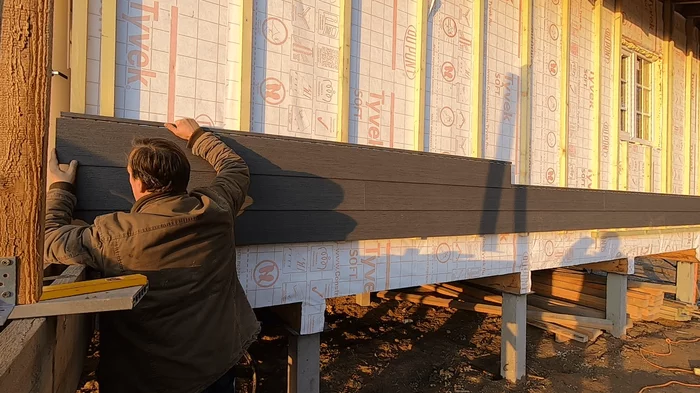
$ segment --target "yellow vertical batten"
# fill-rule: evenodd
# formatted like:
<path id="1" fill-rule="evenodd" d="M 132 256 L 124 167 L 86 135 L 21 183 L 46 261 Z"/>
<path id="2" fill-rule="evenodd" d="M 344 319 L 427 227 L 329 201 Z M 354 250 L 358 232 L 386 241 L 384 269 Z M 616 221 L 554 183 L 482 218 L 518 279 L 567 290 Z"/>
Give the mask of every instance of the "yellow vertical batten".
<path id="1" fill-rule="evenodd" d="M 71 32 L 70 59 L 70 112 L 84 113 L 86 102 L 86 71 L 87 67 L 88 7 L 88 0 L 73 0 L 72 5 Z"/>
<path id="2" fill-rule="evenodd" d="M 593 132 L 591 144 L 592 176 L 592 188 L 596 189 L 600 188 L 600 163 L 601 157 L 600 153 L 601 149 L 600 142 L 602 126 L 601 119 L 601 111 L 602 91 L 601 87 L 602 81 L 602 62 L 604 46 L 603 43 L 603 0 L 595 0 L 594 9 L 594 27 L 593 32 L 594 36 L 593 89 Z"/>
<path id="3" fill-rule="evenodd" d="M 567 187 L 568 175 L 568 153 L 568 118 L 569 112 L 568 108 L 569 102 L 569 81 L 570 55 L 569 51 L 570 43 L 570 31 L 571 7 L 570 0 L 562 0 L 562 29 L 561 38 L 562 46 L 560 72 L 561 91 L 560 108 L 560 141 L 559 172 L 559 185 L 563 187 Z"/>
<path id="4" fill-rule="evenodd" d="M 114 116 L 115 104 L 115 95 L 116 39 L 116 25 L 117 13 L 116 0 L 102 1 L 102 12 L 101 19 L 102 23 L 101 40 L 100 67 L 100 93 L 99 114 L 103 116 Z"/>
<path id="5" fill-rule="evenodd" d="M 673 91 L 672 87 L 673 77 L 672 79 L 673 51 L 674 46 L 673 37 L 673 17 L 674 13 L 672 0 L 665 0 L 663 7 L 663 19 L 664 23 L 663 30 L 664 47 L 663 48 L 662 83 L 663 89 L 663 118 L 661 130 L 662 164 L 661 162 L 661 190 L 664 194 L 670 192 L 672 179 L 672 164 L 671 133 L 673 120 L 671 115 L 672 107 L 672 95 Z"/>
<path id="6" fill-rule="evenodd" d="M 530 184 L 531 131 L 532 115 L 531 82 L 532 65 L 531 50 L 532 42 L 531 38 L 533 19 L 533 0 L 525 0 L 521 2 L 521 17 L 524 22 L 521 23 L 521 27 L 520 36 L 525 38 L 520 47 L 521 71 L 521 89 L 520 106 L 519 135 L 520 139 L 519 150 L 519 169 L 518 184 Z"/>
<path id="7" fill-rule="evenodd" d="M 414 150 L 420 151 L 424 151 L 425 113 L 425 98 L 426 72 L 427 66 L 426 64 L 428 17 L 430 10 L 430 1 L 426 0 L 418 0 L 416 8 L 416 13 L 417 17 L 416 24 L 416 33 L 417 37 L 416 48 L 416 52 L 418 56 L 416 71 L 414 82 L 414 125 L 413 146 Z"/>
<path id="8" fill-rule="evenodd" d="M 350 100 L 350 66 L 351 54 L 352 32 L 352 0 L 340 0 L 339 30 L 340 34 L 339 41 L 339 57 L 340 63 L 338 79 L 337 108 L 338 113 L 337 122 L 337 140 L 340 142 L 349 142 L 349 122 Z"/>
<path id="9" fill-rule="evenodd" d="M 485 0 L 474 0 L 472 13 L 474 17 L 472 43 L 473 41 L 472 68 L 472 72 L 473 76 L 471 90 L 471 107 L 473 111 L 471 118 L 471 150 L 470 155 L 473 157 L 483 157 L 482 144 L 484 133 L 484 106 L 485 84 L 485 38 L 484 34 L 486 21 L 485 16 Z"/>
<path id="10" fill-rule="evenodd" d="M 696 118 L 696 129 L 698 130 L 696 136 L 697 141 L 696 148 L 695 177 L 695 181 L 696 189 L 692 191 L 697 195 L 700 194 L 700 119 Z M 695 92 L 695 108 L 696 117 L 700 110 L 700 95 L 700 84 L 696 77 L 700 74 L 700 61 L 694 57 L 693 60 L 693 67 L 696 71 Z M 700 51 L 700 38 L 698 34 L 698 28 L 694 32 L 694 45 L 696 56 Z"/>
<path id="11" fill-rule="evenodd" d="M 647 146 L 644 150 L 644 192 L 652 192 L 652 175 L 653 171 L 652 166 L 652 148 Z"/>
<path id="12" fill-rule="evenodd" d="M 611 188 L 616 189 L 621 189 L 620 182 L 620 176 L 626 178 L 626 173 L 621 175 L 623 167 L 626 171 L 626 165 L 620 165 L 620 150 L 621 144 L 619 136 L 619 130 L 621 122 L 620 115 L 620 98 L 621 62 L 622 28 L 623 19 L 622 8 L 622 0 L 615 0 L 614 21 L 614 28 L 612 40 L 613 71 L 612 102 L 612 106 L 613 110 L 610 131 L 610 161 L 613 166 L 610 172 L 610 178 Z"/>
<path id="13" fill-rule="evenodd" d="M 241 1 L 240 26 L 241 26 L 240 37 L 240 91 L 238 113 L 239 122 L 238 129 L 242 131 L 250 131 L 251 127 L 252 77 L 252 64 L 253 52 L 252 43 L 253 21 L 253 14 L 254 2 L 250 1 Z"/>
<path id="14" fill-rule="evenodd" d="M 692 17 L 686 20 L 686 39 L 685 94 L 685 112 L 683 136 L 683 153 L 684 157 L 683 176 L 683 194 L 687 195 L 690 194 L 690 181 L 691 137 L 692 95 L 692 76 L 693 58 L 695 55 L 695 50 L 694 45 L 696 44 L 694 36 L 694 30 L 695 28 Z"/>

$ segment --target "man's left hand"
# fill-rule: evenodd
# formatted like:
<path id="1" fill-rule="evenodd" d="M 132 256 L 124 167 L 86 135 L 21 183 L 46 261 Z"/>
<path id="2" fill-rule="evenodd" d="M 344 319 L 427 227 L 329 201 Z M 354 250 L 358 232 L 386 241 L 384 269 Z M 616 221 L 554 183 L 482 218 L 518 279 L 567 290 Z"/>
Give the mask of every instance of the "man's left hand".
<path id="1" fill-rule="evenodd" d="M 47 181 L 49 188 L 53 183 L 66 182 L 71 184 L 75 184 L 76 174 L 78 166 L 78 161 L 73 160 L 67 165 L 58 163 L 56 149 L 52 149 L 48 162 L 47 175 Z"/>

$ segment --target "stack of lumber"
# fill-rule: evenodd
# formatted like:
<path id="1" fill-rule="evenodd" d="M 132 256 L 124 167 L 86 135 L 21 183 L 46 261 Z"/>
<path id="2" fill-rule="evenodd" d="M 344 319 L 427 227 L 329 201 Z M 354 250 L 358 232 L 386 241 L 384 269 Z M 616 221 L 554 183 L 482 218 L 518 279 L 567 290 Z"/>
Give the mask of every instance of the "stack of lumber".
<path id="1" fill-rule="evenodd" d="M 676 321 L 690 321 L 694 317 L 700 317 L 700 311 L 698 311 L 698 306 L 670 299 L 665 299 L 661 308 L 661 318 Z"/>
<path id="2" fill-rule="evenodd" d="M 536 293 L 543 296 L 570 302 L 579 307 L 583 307 L 601 311 L 605 311 L 606 305 L 606 277 L 569 269 L 556 269 L 554 270 L 533 272 L 532 281 L 532 290 Z M 671 285 L 660 284 L 638 281 L 629 281 L 627 295 L 627 312 L 633 320 L 655 320 L 660 317 L 664 299 L 664 292 L 675 292 L 675 287 Z"/>
<path id="3" fill-rule="evenodd" d="M 607 330 L 612 327 L 612 323 L 605 319 L 605 313 L 597 310 L 577 310 L 572 304 L 552 299 L 546 299 L 533 294 L 527 297 L 538 305 L 528 304 L 527 323 L 554 334 L 557 341 L 564 341 L 573 340 L 581 342 L 586 342 L 594 340 L 602 334 L 603 330 Z M 456 282 L 430 285 L 426 285 L 407 292 L 397 292 L 387 291 L 379 292 L 376 296 L 386 299 L 409 301 L 420 304 L 447 307 L 496 315 L 501 315 L 502 296 L 495 290 L 491 288 L 478 286 L 467 282 Z M 565 313 L 570 311 L 575 311 L 575 313 Z"/>

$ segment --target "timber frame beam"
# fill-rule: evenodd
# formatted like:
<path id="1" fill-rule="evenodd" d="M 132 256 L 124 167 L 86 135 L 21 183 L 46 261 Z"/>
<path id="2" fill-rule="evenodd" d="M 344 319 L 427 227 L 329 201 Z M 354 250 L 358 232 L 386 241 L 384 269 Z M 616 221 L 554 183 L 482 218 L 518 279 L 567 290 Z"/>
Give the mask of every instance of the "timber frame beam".
<path id="1" fill-rule="evenodd" d="M 41 295 L 43 268 L 42 258 L 43 252 L 45 193 L 45 153 L 48 141 L 50 102 L 50 68 L 51 63 L 53 2 L 49 0 L 4 0 L 2 4 L 2 29 L 0 33 L 0 72 L 3 76 L 0 80 L 0 162 L 0 172 L 3 176 L 0 201 L 0 216 L 4 217 L 0 229 L 0 256 L 17 257 L 19 272 L 18 300 L 20 304 L 35 303 Z"/>

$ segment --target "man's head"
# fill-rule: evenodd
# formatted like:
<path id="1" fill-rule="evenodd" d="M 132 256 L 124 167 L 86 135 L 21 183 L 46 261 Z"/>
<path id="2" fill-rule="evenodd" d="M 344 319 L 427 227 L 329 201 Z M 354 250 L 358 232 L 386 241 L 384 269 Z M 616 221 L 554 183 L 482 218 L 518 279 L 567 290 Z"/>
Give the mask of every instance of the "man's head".
<path id="1" fill-rule="evenodd" d="M 133 148 L 128 158 L 127 168 L 133 194 L 136 200 L 151 193 L 166 192 L 185 192 L 189 183 L 190 171 L 190 165 L 184 152 L 174 143 L 164 139 L 152 138 L 136 139 L 133 144 Z"/>

